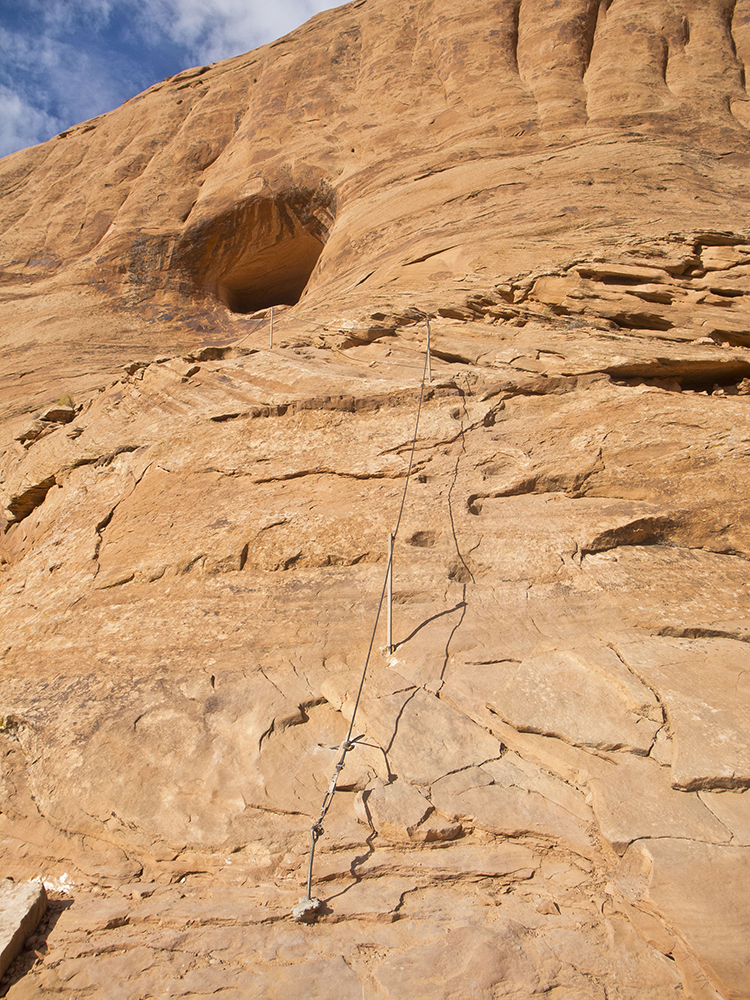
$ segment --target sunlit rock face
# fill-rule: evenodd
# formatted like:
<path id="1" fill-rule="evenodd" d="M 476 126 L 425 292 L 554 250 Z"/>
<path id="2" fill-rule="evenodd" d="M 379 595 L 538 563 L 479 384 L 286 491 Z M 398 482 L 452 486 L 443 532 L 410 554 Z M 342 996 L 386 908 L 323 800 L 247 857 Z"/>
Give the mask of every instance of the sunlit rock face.
<path id="1" fill-rule="evenodd" d="M 9 996 L 150 996 L 464 998 L 514 997 L 739 1000 L 750 994 L 750 705 L 747 489 L 750 472 L 750 241 L 748 212 L 750 0 L 516 0 L 462 3 L 361 0 L 322 15 L 275 44 L 220 64 L 189 70 L 45 144 L 0 160 L 0 442 L 0 608 L 0 842 L 4 875 L 46 879 L 53 906 L 32 952 L 11 968 Z M 314 932 L 284 921 L 305 889 L 309 835 L 351 721 L 415 434 L 428 316 L 433 352 L 394 559 L 394 653 L 379 625 L 349 755 L 317 854 L 315 893 L 325 904 Z"/>

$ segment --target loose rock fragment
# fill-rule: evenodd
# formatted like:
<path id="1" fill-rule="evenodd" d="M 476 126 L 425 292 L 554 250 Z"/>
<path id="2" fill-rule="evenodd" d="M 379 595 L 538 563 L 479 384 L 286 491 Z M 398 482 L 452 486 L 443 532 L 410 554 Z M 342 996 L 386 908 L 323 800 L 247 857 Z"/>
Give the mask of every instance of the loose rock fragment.
<path id="1" fill-rule="evenodd" d="M 26 940 L 32 935 L 47 909 L 47 896 L 42 882 L 20 883 L 16 884 L 9 880 L 2 880 L 0 884 L 0 977 L 23 948 Z"/>

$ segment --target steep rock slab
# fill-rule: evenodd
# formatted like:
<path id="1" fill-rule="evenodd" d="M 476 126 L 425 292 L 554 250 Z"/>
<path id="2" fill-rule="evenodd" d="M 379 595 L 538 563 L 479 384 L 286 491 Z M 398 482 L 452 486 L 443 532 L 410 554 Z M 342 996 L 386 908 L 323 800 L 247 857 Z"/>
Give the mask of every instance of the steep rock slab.
<path id="1" fill-rule="evenodd" d="M 556 737 L 572 744 L 606 750 L 625 748 L 647 753 L 661 723 L 645 717 L 645 710 L 655 714 L 656 707 L 646 691 L 636 691 L 637 701 L 628 689 L 632 684 L 623 684 L 617 674 L 622 674 L 622 666 L 610 649 L 603 645 L 598 649 L 560 650 L 553 648 L 536 650 L 519 664 L 490 664 L 476 684 L 476 695 L 483 697 L 491 710 L 518 730 Z M 610 674 L 600 668 L 603 661 L 608 661 Z M 612 676 L 612 665 L 617 672 Z"/>
<path id="2" fill-rule="evenodd" d="M 272 47 L 168 80 L 113 113 L 0 163 L 2 198 L 3 457 L 2 613 L 2 852 L 13 877 L 41 876 L 77 895 L 52 952 L 15 991 L 141 994 L 296 991 L 305 980 L 324 991 L 340 973 L 348 991 L 456 995 L 468 976 L 477 995 L 539 988 L 553 997 L 652 998 L 743 990 L 744 968 L 721 950 L 720 935 L 734 947 L 734 916 L 675 854 L 639 880 L 631 902 L 614 886 L 642 845 L 676 844 L 691 857 L 734 858 L 746 838 L 743 652 L 747 642 L 748 234 L 725 229 L 746 204 L 748 4 L 654 0 L 418 3 L 408 10 L 370 0 L 327 13 Z M 411 448 L 428 312 L 432 322 L 434 383 L 426 388 L 396 563 L 394 656 L 373 656 L 353 750 L 320 845 L 317 875 L 327 908 L 314 936 L 283 921 L 303 890 L 309 835 L 352 711 Z M 120 893 L 128 904 L 108 910 L 76 908 L 87 895 Z M 458 948 L 475 957 L 461 980 L 443 964 Z M 270 351 L 267 306 L 276 305 Z"/>

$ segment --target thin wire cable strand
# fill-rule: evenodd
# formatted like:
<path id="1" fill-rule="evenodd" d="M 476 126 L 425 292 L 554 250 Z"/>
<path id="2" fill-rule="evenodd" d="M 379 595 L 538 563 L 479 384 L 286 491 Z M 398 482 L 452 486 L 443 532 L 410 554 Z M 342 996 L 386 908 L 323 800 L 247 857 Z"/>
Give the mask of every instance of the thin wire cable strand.
<path id="1" fill-rule="evenodd" d="M 312 327 L 329 332 L 345 334 L 354 333 L 367 333 L 375 331 L 386 333 L 396 333 L 401 330 L 406 330 L 421 326 L 424 322 L 424 318 L 420 317 L 406 323 L 393 326 L 381 327 L 374 323 L 367 326 L 338 326 L 327 323 L 323 323 L 302 317 L 280 313 L 274 320 L 274 328 L 283 323 L 288 326 L 293 325 Z M 244 340 L 256 332 L 260 325 L 266 324 L 270 318 L 270 309 L 260 318 L 253 315 L 250 321 L 260 324 L 241 339 Z"/>
<path id="2" fill-rule="evenodd" d="M 374 626 L 359 688 L 347 736 L 347 742 L 350 742 L 359 703 L 369 662 L 375 639 L 387 587 L 388 576 L 391 570 L 394 551 L 390 550 L 389 557 Z M 414 458 L 418 434 L 419 423 L 424 395 L 424 389 L 428 363 L 426 355 L 422 378 L 413 439 L 402 499 L 393 536 L 394 546 L 397 537 L 403 514 Z"/>
<path id="3" fill-rule="evenodd" d="M 308 868 L 307 891 L 307 901 L 311 900 L 314 854 L 317 841 L 323 833 L 323 823 L 334 798 L 340 773 L 344 767 L 346 755 L 355 745 L 351 738 L 375 641 L 393 558 L 393 552 L 391 548 L 376 614 L 374 625 L 346 738 L 342 744 L 342 754 L 334 769 L 334 773 L 324 797 L 319 817 L 311 829 L 311 847 Z M 428 367 L 428 357 L 426 353 L 420 389 L 415 425 L 405 483 L 393 538 L 394 544 L 397 537 L 403 515 L 408 488 L 413 466 Z"/>

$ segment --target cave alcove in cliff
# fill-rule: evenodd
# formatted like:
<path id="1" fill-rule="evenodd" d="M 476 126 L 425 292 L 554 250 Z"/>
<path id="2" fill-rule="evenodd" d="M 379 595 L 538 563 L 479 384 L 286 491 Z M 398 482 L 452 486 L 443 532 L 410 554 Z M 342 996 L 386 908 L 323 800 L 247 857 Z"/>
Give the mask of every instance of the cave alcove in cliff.
<path id="1" fill-rule="evenodd" d="M 328 237 L 334 216 L 333 196 L 329 189 L 306 189 L 295 188 L 273 195 L 256 197 L 232 208 L 201 225 L 199 231 L 187 232 L 178 255 L 180 269 L 190 271 L 193 283 L 219 300 L 233 313 L 247 314 L 276 305 L 294 305 L 299 301 L 315 269 Z"/>

